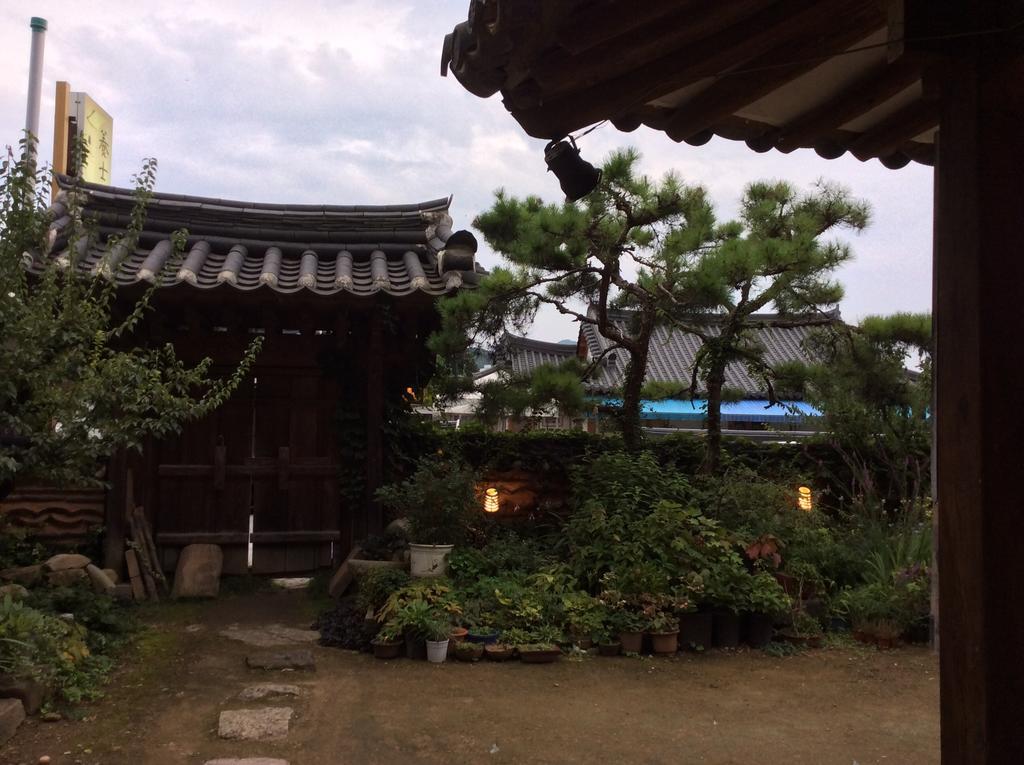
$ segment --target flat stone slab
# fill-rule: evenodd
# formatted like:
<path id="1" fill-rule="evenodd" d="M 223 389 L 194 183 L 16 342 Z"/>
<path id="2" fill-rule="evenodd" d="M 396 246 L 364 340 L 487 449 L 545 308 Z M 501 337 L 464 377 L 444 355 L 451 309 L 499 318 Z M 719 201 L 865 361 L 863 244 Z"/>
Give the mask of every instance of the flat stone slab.
<path id="1" fill-rule="evenodd" d="M 287 736 L 294 710 L 286 707 L 267 707 L 259 709 L 225 710 L 220 713 L 218 729 L 218 734 L 221 738 L 236 740 L 257 740 L 278 739 Z"/>
<path id="2" fill-rule="evenodd" d="M 238 699 L 249 701 L 257 701 L 275 697 L 290 696 L 295 697 L 299 696 L 301 692 L 299 687 L 295 685 L 277 684 L 261 684 L 247 687 L 238 695 Z"/>
<path id="3" fill-rule="evenodd" d="M 26 717 L 24 708 L 21 701 L 15 698 L 0 699 L 0 744 L 6 743 L 14 734 Z"/>
<path id="4" fill-rule="evenodd" d="M 246 657 L 247 666 L 254 669 L 281 670 L 315 670 L 315 661 L 311 650 L 305 649 L 288 650 L 256 653 Z"/>
<path id="5" fill-rule="evenodd" d="M 259 758 L 223 759 L 219 759 L 206 761 L 205 765 L 289 765 L 288 761 L 280 759 L 268 758 Z"/>
<path id="6" fill-rule="evenodd" d="M 223 637 L 242 642 L 248 645 L 265 648 L 301 644 L 314 643 L 320 638 L 319 631 L 293 628 L 278 624 L 271 624 L 263 626 L 248 628 L 231 627 L 218 633 Z"/>

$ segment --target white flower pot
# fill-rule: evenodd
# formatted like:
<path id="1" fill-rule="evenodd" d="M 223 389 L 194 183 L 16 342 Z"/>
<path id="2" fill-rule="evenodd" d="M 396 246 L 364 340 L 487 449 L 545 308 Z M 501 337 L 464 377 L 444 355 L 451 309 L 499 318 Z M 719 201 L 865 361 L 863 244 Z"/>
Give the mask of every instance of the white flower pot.
<path id="1" fill-rule="evenodd" d="M 450 640 L 446 639 L 442 641 L 426 641 L 427 651 L 427 658 L 430 663 L 444 663 L 447 657 L 449 641 Z"/>
<path id="2" fill-rule="evenodd" d="M 413 578 L 444 576 L 447 571 L 447 558 L 455 545 L 432 545 L 410 544 L 410 573 Z"/>

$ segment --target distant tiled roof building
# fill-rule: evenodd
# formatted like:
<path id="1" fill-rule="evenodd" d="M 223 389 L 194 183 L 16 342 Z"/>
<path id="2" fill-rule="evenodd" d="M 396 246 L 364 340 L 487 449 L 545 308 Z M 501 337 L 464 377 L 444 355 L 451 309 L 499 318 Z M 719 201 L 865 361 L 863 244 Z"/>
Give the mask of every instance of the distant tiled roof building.
<path id="1" fill-rule="evenodd" d="M 513 375 L 526 375 L 542 364 L 557 365 L 577 356 L 590 360 L 597 359 L 614 344 L 600 334 L 595 325 L 581 324 L 579 345 L 546 342 L 510 335 L 506 336 L 500 352 L 500 362 Z M 689 387 L 694 362 L 701 345 L 700 337 L 663 325 L 657 327 L 652 338 L 646 376 L 647 382 L 677 383 L 684 387 Z M 758 325 L 750 334 L 751 341 L 764 347 L 766 360 L 770 366 L 788 362 L 812 362 L 815 358 L 804 342 L 818 327 L 794 327 L 777 314 L 755 314 L 750 318 Z M 629 356 L 623 348 L 608 352 L 595 366 L 588 380 L 588 386 L 594 393 L 611 393 L 621 386 Z M 762 381 L 751 375 L 744 364 L 733 362 L 726 369 L 726 386 L 752 399 L 767 398 Z M 612 311 L 610 317 L 617 327 L 628 333 L 631 314 L 626 311 Z M 720 319 L 712 315 L 695 318 L 710 333 L 716 333 Z M 827 315 L 833 321 L 840 322 L 839 311 Z M 588 315 L 596 316 L 593 308 Z"/>
<path id="2" fill-rule="evenodd" d="M 646 376 L 646 382 L 677 383 L 689 387 L 694 362 L 701 345 L 700 337 L 662 324 L 656 328 L 651 340 Z M 764 348 L 764 359 L 772 366 L 787 362 L 812 362 L 814 358 L 804 341 L 819 327 L 793 327 L 779 314 L 755 314 L 750 317 L 757 327 L 749 334 L 750 340 Z M 590 385 L 595 391 L 609 392 L 621 386 L 629 356 L 626 350 L 612 350 L 599 362 L 590 378 Z M 745 365 L 735 361 L 726 368 L 726 386 L 750 398 L 766 398 L 767 394 L 762 381 L 751 375 Z M 586 345 L 588 358 L 595 359 L 614 344 L 600 334 L 596 326 L 584 323 L 581 327 L 581 339 Z M 703 315 L 690 320 L 703 326 L 709 334 L 717 334 L 721 320 L 713 315 Z M 614 311 L 608 316 L 617 327 L 628 333 L 631 314 L 625 311 Z M 837 310 L 827 315 L 836 322 L 842 321 Z M 596 313 L 592 307 L 587 314 L 595 318 Z"/>

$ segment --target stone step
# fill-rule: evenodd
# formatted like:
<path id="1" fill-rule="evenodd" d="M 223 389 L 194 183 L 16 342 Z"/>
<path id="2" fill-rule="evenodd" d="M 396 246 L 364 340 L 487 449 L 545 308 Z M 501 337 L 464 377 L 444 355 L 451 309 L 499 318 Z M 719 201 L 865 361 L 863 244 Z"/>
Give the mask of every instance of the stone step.
<path id="1" fill-rule="evenodd" d="M 0 699 L 0 744 L 6 743 L 14 734 L 25 718 L 25 711 L 21 700 L 14 698 Z"/>
<path id="2" fill-rule="evenodd" d="M 242 700 L 251 701 L 255 701 L 284 696 L 290 696 L 294 697 L 299 696 L 301 692 L 299 687 L 295 685 L 277 684 L 260 684 L 258 685 L 248 686 L 239 693 L 238 698 Z"/>
<path id="3" fill-rule="evenodd" d="M 218 737 L 235 740 L 263 740 L 284 738 L 288 734 L 292 717 L 294 713 L 292 708 L 282 707 L 267 707 L 259 709 L 224 710 L 220 714 L 218 728 Z"/>
<path id="4" fill-rule="evenodd" d="M 294 649 L 291 650 L 263 652 L 247 655 L 246 662 L 248 667 L 254 669 L 279 670 L 315 670 L 315 661 L 311 650 L 305 649 Z"/>
<path id="5" fill-rule="evenodd" d="M 280 759 L 270 758 L 221 758 L 219 759 L 206 761 L 203 765 L 289 765 L 288 761 Z"/>

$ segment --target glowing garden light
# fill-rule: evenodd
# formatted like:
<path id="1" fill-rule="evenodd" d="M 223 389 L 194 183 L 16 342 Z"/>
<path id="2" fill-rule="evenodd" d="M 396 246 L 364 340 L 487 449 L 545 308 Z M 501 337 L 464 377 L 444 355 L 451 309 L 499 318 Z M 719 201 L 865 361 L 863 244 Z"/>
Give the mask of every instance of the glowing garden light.
<path id="1" fill-rule="evenodd" d="M 805 486 L 798 487 L 798 505 L 799 509 L 809 513 L 813 509 L 812 492 L 810 488 Z"/>
<path id="2" fill-rule="evenodd" d="M 488 513 L 497 513 L 499 509 L 498 489 L 491 487 L 485 491 L 484 502 L 484 511 Z"/>

